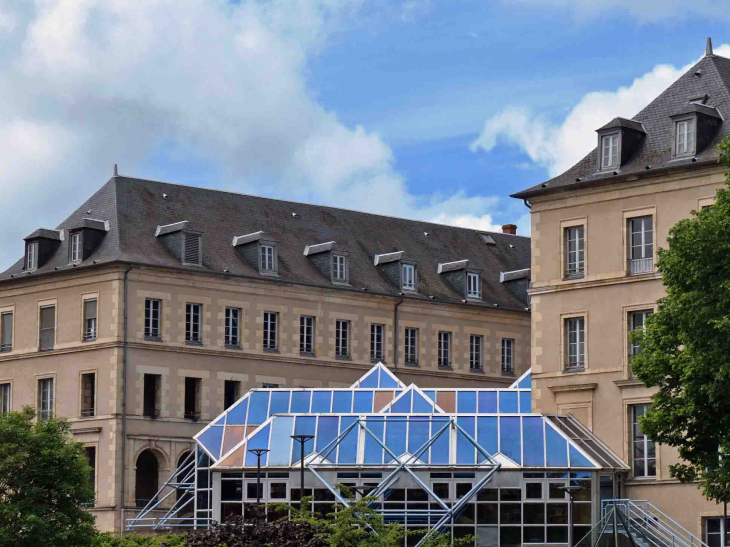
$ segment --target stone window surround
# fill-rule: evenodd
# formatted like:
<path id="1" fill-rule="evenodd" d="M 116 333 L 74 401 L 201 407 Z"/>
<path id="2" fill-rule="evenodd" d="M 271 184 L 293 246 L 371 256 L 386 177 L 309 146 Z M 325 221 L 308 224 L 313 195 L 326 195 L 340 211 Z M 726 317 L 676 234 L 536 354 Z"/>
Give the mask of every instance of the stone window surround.
<path id="1" fill-rule="evenodd" d="M 9 385 L 10 387 L 9 409 L 12 411 L 13 409 L 13 379 L 11 378 L 0 378 L 0 385 Z"/>
<path id="2" fill-rule="evenodd" d="M 51 410 L 53 417 L 57 414 L 56 410 L 57 404 L 57 398 L 56 394 L 57 390 L 57 376 L 56 372 L 51 372 L 49 373 L 41 374 L 37 374 L 34 376 L 35 380 L 34 399 L 35 402 L 34 407 L 37 413 L 39 410 L 39 405 L 40 403 L 38 395 L 39 395 L 39 385 L 41 380 L 50 378 L 53 379 L 53 405 Z"/>
<path id="3" fill-rule="evenodd" d="M 632 433 L 632 418 L 631 414 L 633 405 L 644 404 L 652 404 L 651 396 L 647 395 L 648 396 L 625 399 L 623 401 L 623 418 L 624 422 L 623 431 L 623 460 L 632 465 Z M 663 446 L 655 442 L 655 447 L 656 477 L 636 478 L 630 475 L 625 484 L 629 485 L 650 483 L 662 480 L 661 453 L 660 447 Z"/>
<path id="4" fill-rule="evenodd" d="M 655 314 L 657 310 L 657 306 L 656 302 L 649 302 L 622 306 L 622 320 L 623 324 L 622 331 L 623 347 L 624 347 L 622 363 L 623 365 L 622 377 L 625 381 L 631 379 L 629 373 L 629 336 L 631 331 L 629 323 L 629 317 L 632 312 L 647 310 L 653 310 Z"/>
<path id="5" fill-rule="evenodd" d="M 623 270 L 626 277 L 637 277 L 636 275 L 631 276 L 629 263 L 630 241 L 629 221 L 634 218 L 648 216 L 652 216 L 653 244 L 653 270 L 647 274 L 638 274 L 641 275 L 650 275 L 656 272 L 656 265 L 658 257 L 658 231 L 656 206 L 650 206 L 648 207 L 625 209 L 623 211 Z"/>
<path id="6" fill-rule="evenodd" d="M 560 371 L 564 374 L 572 374 L 589 370 L 589 315 L 588 310 L 579 311 L 560 314 L 560 334 L 561 332 L 559 352 L 560 350 Z M 566 372 L 567 343 L 566 319 L 580 318 L 584 318 L 584 366 Z"/>
<path id="7" fill-rule="evenodd" d="M 80 334 L 80 340 L 84 342 L 85 322 L 84 308 L 86 300 L 96 300 L 97 304 L 96 315 L 97 319 L 96 326 L 96 338 L 87 341 L 90 342 L 94 342 L 99 340 L 100 312 L 100 294 L 97 290 L 96 292 L 85 293 L 81 294 L 80 304 L 81 308 L 80 317 L 81 315 Z"/>
<path id="8" fill-rule="evenodd" d="M 563 283 L 570 283 L 574 282 L 578 279 L 583 280 L 587 279 L 589 270 L 589 256 L 588 233 L 588 227 L 587 216 L 578 217 L 560 220 L 560 278 Z M 582 277 L 574 278 L 569 278 L 566 276 L 567 254 L 566 228 L 582 226 L 584 231 L 583 235 L 584 239 L 584 269 Z"/>
<path id="9" fill-rule="evenodd" d="M 59 312 L 57 300 L 56 298 L 52 299 L 41 300 L 37 301 L 36 337 L 35 350 L 40 352 L 40 334 L 41 308 L 52 306 L 55 306 L 54 321 L 54 348 L 55 350 L 57 344 L 58 324 Z M 45 350 L 48 351 L 54 351 L 52 350 Z"/>
<path id="10" fill-rule="evenodd" d="M 15 322 L 16 318 L 15 311 L 15 304 L 13 303 L 0 308 L 0 314 L 9 312 L 13 314 L 13 323 L 12 336 L 11 341 L 12 347 L 11 351 L 3 353 L 2 355 L 9 355 L 13 354 L 16 350 L 16 342 L 15 338 L 16 330 Z M 0 384 L 4 381 L 0 380 Z"/>
<path id="11" fill-rule="evenodd" d="M 89 419 L 98 417 L 98 380 L 99 376 L 98 369 L 94 368 L 95 369 L 87 369 L 79 370 L 78 375 L 78 415 L 80 419 Z M 94 414 L 91 416 L 82 416 L 83 398 L 83 376 L 87 374 L 91 374 L 94 373 Z"/>

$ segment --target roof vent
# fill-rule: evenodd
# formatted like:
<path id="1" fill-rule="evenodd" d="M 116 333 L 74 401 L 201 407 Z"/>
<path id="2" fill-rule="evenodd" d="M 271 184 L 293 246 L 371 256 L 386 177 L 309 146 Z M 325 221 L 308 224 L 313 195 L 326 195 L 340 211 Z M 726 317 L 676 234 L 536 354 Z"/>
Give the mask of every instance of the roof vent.
<path id="1" fill-rule="evenodd" d="M 164 193 L 162 195 L 163 199 L 167 199 L 168 198 L 168 194 Z"/>
<path id="2" fill-rule="evenodd" d="M 490 234 L 484 233 L 478 233 L 479 236 L 485 244 L 490 245 L 496 245 L 496 241 L 494 240 Z"/>
<path id="3" fill-rule="evenodd" d="M 296 212 L 292 212 L 292 217 L 297 218 L 299 216 Z"/>
<path id="4" fill-rule="evenodd" d="M 428 232 L 424 232 L 424 236 L 426 237 L 430 237 L 430 233 Z"/>
<path id="5" fill-rule="evenodd" d="M 184 235 L 184 251 L 183 264 L 190 265 L 200 266 L 202 261 L 201 252 L 201 236 L 198 234 L 185 232 Z"/>
<path id="6" fill-rule="evenodd" d="M 699 69 L 694 72 L 695 77 L 696 76 L 701 76 L 702 72 L 701 73 L 701 69 Z"/>

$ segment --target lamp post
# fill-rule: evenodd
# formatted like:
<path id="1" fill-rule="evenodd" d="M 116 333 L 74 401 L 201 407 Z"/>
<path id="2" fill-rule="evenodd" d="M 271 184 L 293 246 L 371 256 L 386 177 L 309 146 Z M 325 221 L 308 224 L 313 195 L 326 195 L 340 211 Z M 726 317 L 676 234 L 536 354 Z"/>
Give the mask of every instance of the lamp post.
<path id="1" fill-rule="evenodd" d="M 301 451 L 301 471 L 300 494 L 300 498 L 301 508 L 304 508 L 303 504 L 304 492 L 304 447 L 306 442 L 314 438 L 314 435 L 300 434 L 296 435 L 292 435 L 291 438 L 300 443 Z"/>
<path id="2" fill-rule="evenodd" d="M 260 505 L 261 483 L 261 468 L 260 463 L 262 455 L 269 452 L 269 449 L 249 449 L 248 451 L 256 455 L 257 459 L 257 506 Z"/>
<path id="3" fill-rule="evenodd" d="M 573 503 L 574 495 L 585 487 L 577 485 L 570 485 L 568 486 L 560 486 L 556 488 L 565 492 L 569 495 L 570 502 L 569 500 L 568 539 L 568 547 L 574 547 L 573 528 Z"/>

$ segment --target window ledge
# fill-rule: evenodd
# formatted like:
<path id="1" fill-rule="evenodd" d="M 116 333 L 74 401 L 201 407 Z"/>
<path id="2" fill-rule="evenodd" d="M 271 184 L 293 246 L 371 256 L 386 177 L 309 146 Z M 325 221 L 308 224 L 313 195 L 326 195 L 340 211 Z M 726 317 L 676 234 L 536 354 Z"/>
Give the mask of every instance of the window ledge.
<path id="1" fill-rule="evenodd" d="M 574 281 L 581 280 L 585 278 L 585 273 L 580 273 L 582 274 L 566 275 L 562 278 L 562 281 Z"/>
<path id="2" fill-rule="evenodd" d="M 482 367 L 476 368 L 471 368 L 471 366 L 469 372 L 472 374 L 485 374 L 485 373 Z"/>
<path id="3" fill-rule="evenodd" d="M 405 362 L 404 365 L 406 367 L 416 368 L 420 368 L 420 366 L 418 362 Z"/>
<path id="4" fill-rule="evenodd" d="M 305 357 L 316 357 L 316 354 L 313 352 L 300 351 L 299 354 L 300 356 Z"/>
<path id="5" fill-rule="evenodd" d="M 78 419 L 82 420 L 86 420 L 96 418 L 96 413 L 89 415 L 79 415 Z"/>
<path id="6" fill-rule="evenodd" d="M 351 359 L 350 355 L 336 355 L 335 358 L 337 360 L 343 360 L 350 361 Z"/>
<path id="7" fill-rule="evenodd" d="M 145 341 L 158 342 L 163 342 L 163 340 L 161 337 L 151 336 L 145 336 L 144 339 Z"/>
<path id="8" fill-rule="evenodd" d="M 260 275 L 271 277 L 278 277 L 278 272 L 274 271 L 259 271 Z"/>
<path id="9" fill-rule="evenodd" d="M 5 349 L 0 349 L 0 354 L 5 353 L 12 353 L 13 349 L 11 348 L 3 348 Z"/>
<path id="10" fill-rule="evenodd" d="M 581 367 L 573 367 L 565 368 L 563 371 L 564 374 L 573 374 L 578 373 L 585 372 L 585 367 L 583 366 L 579 366 Z"/>
<path id="11" fill-rule="evenodd" d="M 502 376 L 511 377 L 515 377 L 515 375 L 514 371 L 506 371 L 502 370 L 501 373 Z"/>
<path id="12" fill-rule="evenodd" d="M 331 279 L 331 283 L 341 286 L 350 286 L 350 285 L 349 281 L 345 280 L 341 280 Z"/>
<path id="13" fill-rule="evenodd" d="M 186 345 L 191 346 L 204 347 L 204 346 L 203 342 L 199 341 L 190 340 L 186 340 L 185 343 Z"/>
<path id="14" fill-rule="evenodd" d="M 438 365 L 438 369 L 440 370 L 444 370 L 453 371 L 453 367 L 450 365 Z"/>
<path id="15" fill-rule="evenodd" d="M 225 344 L 225 349 L 234 350 L 239 350 L 241 349 L 241 345 L 239 344 Z"/>
<path id="16" fill-rule="evenodd" d="M 95 337 L 91 338 L 85 338 L 81 341 L 84 343 L 89 342 L 93 342 L 97 340 L 97 338 Z"/>
<path id="17" fill-rule="evenodd" d="M 277 348 L 265 348 L 262 350 L 266 353 L 280 354 L 280 350 Z"/>

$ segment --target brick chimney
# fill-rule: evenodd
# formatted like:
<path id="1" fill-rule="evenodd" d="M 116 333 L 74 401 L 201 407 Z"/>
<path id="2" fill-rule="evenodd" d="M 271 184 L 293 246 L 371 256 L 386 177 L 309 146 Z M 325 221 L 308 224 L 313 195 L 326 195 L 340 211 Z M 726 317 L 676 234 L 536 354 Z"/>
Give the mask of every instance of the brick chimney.
<path id="1" fill-rule="evenodd" d="M 506 224 L 502 226 L 502 232 L 503 234 L 507 234 L 516 235 L 517 231 L 517 226 L 514 224 Z"/>

